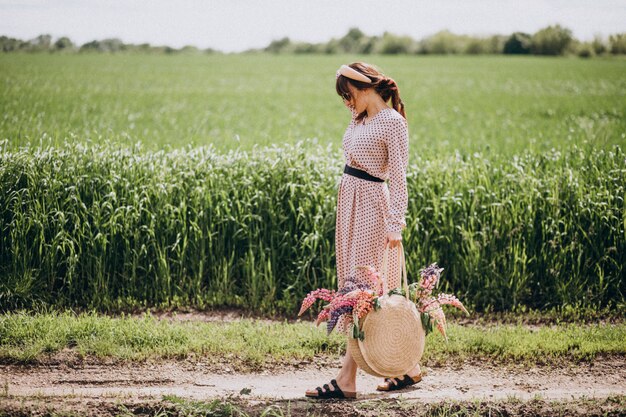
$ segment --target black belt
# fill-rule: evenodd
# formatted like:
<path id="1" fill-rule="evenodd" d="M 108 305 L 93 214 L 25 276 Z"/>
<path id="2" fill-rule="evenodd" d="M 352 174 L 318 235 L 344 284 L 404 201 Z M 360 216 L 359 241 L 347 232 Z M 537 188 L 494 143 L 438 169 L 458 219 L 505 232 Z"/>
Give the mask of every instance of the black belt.
<path id="1" fill-rule="evenodd" d="M 371 181 L 378 182 L 384 182 L 384 180 L 377 177 L 371 175 L 365 171 L 352 167 L 346 164 L 344 169 L 344 173 L 360 178 Z"/>

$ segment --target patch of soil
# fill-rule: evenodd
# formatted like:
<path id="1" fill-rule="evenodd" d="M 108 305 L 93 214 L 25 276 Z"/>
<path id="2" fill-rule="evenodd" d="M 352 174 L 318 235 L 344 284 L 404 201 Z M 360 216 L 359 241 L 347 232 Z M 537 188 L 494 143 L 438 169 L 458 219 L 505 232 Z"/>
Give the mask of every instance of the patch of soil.
<path id="1" fill-rule="evenodd" d="M 174 362 L 184 369 L 194 368 L 200 369 L 204 372 L 216 374 L 226 374 L 234 372 L 242 374 L 257 374 L 277 372 L 288 372 L 306 368 L 324 369 L 336 366 L 338 361 L 337 357 L 324 352 L 315 354 L 313 358 L 298 359 L 294 358 L 287 358 L 280 360 L 269 358 L 267 362 L 261 363 L 252 363 L 233 354 L 226 356 L 210 356 L 191 352 L 175 358 L 148 357 L 143 359 L 126 359 L 107 356 L 99 357 L 91 354 L 83 355 L 71 348 L 66 347 L 56 352 L 39 356 L 27 361 L 0 360 L 0 371 L 4 366 L 25 369 L 29 367 L 50 368 L 64 368 L 79 369 L 87 367 L 102 368 L 106 367 L 121 368 L 141 366 L 145 367 L 152 366 L 159 366 L 164 363 Z"/>
<path id="2" fill-rule="evenodd" d="M 292 323 L 298 321 L 298 317 L 288 317 L 261 315 L 240 309 L 230 308 L 215 310 L 198 310 L 191 308 L 183 308 L 185 309 L 163 310 L 152 310 L 132 313 L 130 316 L 139 318 L 148 312 L 157 319 L 173 321 L 189 321 L 212 322 L 230 322 L 239 321 L 243 319 L 253 319 L 265 322 L 287 322 Z"/>
<path id="3" fill-rule="evenodd" d="M 489 313 L 472 313 L 469 317 L 457 310 L 450 309 L 445 313 L 449 323 L 473 326 L 487 327 L 505 324 L 525 325 L 531 328 L 548 325 L 556 325 L 564 323 L 595 324 L 619 324 L 624 322 L 625 317 L 618 311 L 608 311 L 578 315 L 536 311 L 525 313 L 499 312 Z M 315 314 L 308 312 L 301 317 L 294 315 L 272 315 L 255 313 L 239 308 L 225 308 L 201 310 L 190 307 L 178 307 L 170 309 L 149 308 L 143 311 L 138 310 L 125 314 L 135 317 L 140 317 L 149 312 L 153 316 L 159 319 L 166 319 L 172 321 L 230 322 L 244 319 L 254 319 L 269 322 L 283 322 L 292 323 L 300 321 L 315 322 Z M 122 313 L 113 313 L 112 316 L 118 316 Z"/>
<path id="4" fill-rule="evenodd" d="M 299 417 L 315 415 L 344 417 L 359 416 L 396 416 L 409 417 L 444 416 L 452 415 L 459 416 L 519 417 L 556 415 L 578 417 L 612 417 L 623 416 L 626 411 L 626 396 L 612 396 L 595 399 L 578 399 L 567 401 L 551 401 L 538 398 L 526 401 L 511 399 L 496 401 L 443 401 L 431 403 L 399 399 L 359 400 L 350 401 L 334 400 L 315 401 L 311 400 L 288 400 L 256 401 L 233 397 L 225 399 L 208 401 L 187 401 L 172 397 L 139 399 L 118 397 L 109 398 L 105 397 L 86 401 L 82 398 L 68 396 L 61 399 L 57 397 L 19 398 L 10 397 L 0 404 L 0 415 L 10 417 L 74 415 L 85 415 L 103 417 L 124 415 L 145 416 L 233 416 L 288 416 Z"/>
<path id="5" fill-rule="evenodd" d="M 61 363 L 42 365 L 0 365 L 0 395 L 15 397 L 45 396 L 62 397 L 74 395 L 93 400 L 107 395 L 140 398 L 147 396 L 173 395 L 198 400 L 243 395 L 246 399 L 265 400 L 302 400 L 305 391 L 327 383 L 338 374 L 339 359 L 323 365 L 317 363 L 267 369 L 254 373 L 238 373 L 229 365 L 188 359 L 183 361 L 163 361 L 91 363 Z M 383 380 L 358 371 L 357 390 L 361 400 L 400 398 L 428 403 L 453 399 L 467 401 L 477 398 L 490 401 L 514 397 L 526 400 L 539 396 L 546 399 L 559 400 L 626 395 L 626 361 L 622 358 L 612 358 L 579 365 L 528 367 L 522 365 L 494 366 L 487 362 L 482 363 L 468 362 L 438 367 L 423 367 L 425 375 L 421 383 L 401 391 L 384 393 L 375 389 Z"/>

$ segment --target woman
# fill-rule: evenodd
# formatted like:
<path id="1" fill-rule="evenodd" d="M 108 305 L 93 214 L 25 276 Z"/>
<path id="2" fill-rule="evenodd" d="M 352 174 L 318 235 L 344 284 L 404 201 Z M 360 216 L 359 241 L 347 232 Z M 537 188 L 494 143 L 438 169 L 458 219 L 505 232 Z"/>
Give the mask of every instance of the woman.
<path id="1" fill-rule="evenodd" d="M 335 235 L 338 287 L 339 292 L 346 292 L 357 287 L 369 286 L 373 288 L 366 271 L 359 269 L 359 265 L 374 265 L 377 270 L 381 269 L 385 245 L 389 244 L 389 266 L 388 288 L 392 289 L 400 286 L 399 246 L 402 238 L 400 233 L 406 226 L 405 217 L 408 201 L 406 182 L 406 170 L 408 163 L 408 126 L 402 101 L 396 83 L 373 66 L 362 62 L 354 62 L 348 66 L 342 65 L 336 74 L 336 90 L 352 113 L 352 119 L 345 132 L 342 142 L 346 163 L 339 187 Z M 306 392 L 306 397 L 323 398 L 355 398 L 357 366 L 349 350 L 342 360 L 342 368 L 331 383 Z M 419 365 L 402 378 L 387 378 L 377 389 L 383 391 L 397 390 L 421 381 Z M 350 328 L 343 315 L 335 327 L 348 336 Z M 391 100 L 392 108 L 385 104 Z M 389 179 L 389 185 L 385 184 L 384 179 Z"/>

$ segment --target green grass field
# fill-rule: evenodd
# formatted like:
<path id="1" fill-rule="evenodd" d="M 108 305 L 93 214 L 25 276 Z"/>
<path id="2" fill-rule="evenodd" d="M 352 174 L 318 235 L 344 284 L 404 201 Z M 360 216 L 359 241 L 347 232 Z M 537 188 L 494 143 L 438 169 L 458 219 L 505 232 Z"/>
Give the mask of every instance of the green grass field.
<path id="1" fill-rule="evenodd" d="M 340 64 L 360 59 L 373 63 L 398 82 L 408 116 L 412 154 L 426 156 L 475 152 L 508 154 L 527 149 L 542 152 L 554 147 L 562 149 L 587 141 L 599 147 L 626 143 L 626 60 L 621 58 L 588 60 L 540 57 L 468 56 L 328 56 L 214 55 L 200 56 L 0 54 L 0 107 L 4 110 L 0 123 L 0 138 L 8 138 L 10 145 L 37 143 L 44 137 L 54 143 L 108 139 L 128 144 L 142 141 L 148 149 L 213 144 L 220 150 L 305 141 L 338 147 L 349 117 L 334 89 L 335 73 Z"/>
<path id="2" fill-rule="evenodd" d="M 100 358 L 114 358 L 131 361 L 154 359 L 183 359 L 193 355 L 211 358 L 217 363 L 226 363 L 242 371 L 265 369 L 303 360 L 313 361 L 317 355 L 328 356 L 335 360 L 345 353 L 346 338 L 333 331 L 328 338 L 325 325 L 316 328 L 312 322 L 263 322 L 252 319 L 244 319 L 232 322 L 169 321 L 157 319 L 147 312 L 141 318 L 126 316 L 116 318 L 90 313 L 37 313 L 15 312 L 0 316 L 0 363 L 35 363 L 66 348 L 71 348 L 74 353 L 82 357 L 88 355 Z M 626 354 L 626 324 L 622 322 L 614 324 L 594 324 L 570 323 L 534 328 L 521 325 L 470 326 L 451 323 L 448 327 L 448 344 L 437 331 L 427 336 L 428 346 L 421 363 L 425 365 L 441 365 L 448 361 L 461 362 L 468 359 L 486 360 L 490 363 L 542 365 L 594 360 L 598 355 L 622 357 Z"/>
<path id="3" fill-rule="evenodd" d="M 264 321 L 245 319 L 228 322 L 159 320 L 149 313 L 151 306 L 233 307 L 278 318 L 295 317 L 304 294 L 317 287 L 336 287 L 334 251 L 335 199 L 342 167 L 341 140 L 350 115 L 334 91 L 335 69 L 361 57 L 329 55 L 57 55 L 0 53 L 0 363 L 35 367 L 50 360 L 69 364 L 75 359 L 167 362 L 199 358 L 243 372 L 272 371 L 298 364 L 330 365 L 345 352 L 345 338 L 307 321 Z M 471 323 L 450 310 L 447 345 L 437 332 L 428 335 L 422 366 L 480 364 L 502 369 L 547 365 L 564 369 L 605 359 L 619 366 L 626 354 L 624 312 L 626 286 L 626 60 L 495 56 L 369 56 L 363 57 L 397 80 L 408 115 L 410 138 L 407 228 L 403 234 L 410 283 L 418 278 L 417 270 L 436 260 L 444 269 L 441 290 L 456 294 L 472 312 Z M 32 415 L 33 406 L 49 415 L 107 414 L 286 416 L 339 414 L 453 416 L 504 415 L 622 415 L 626 398 L 622 395 L 561 401 L 505 399 L 411 404 L 402 397 L 359 401 L 355 406 L 312 405 L 305 401 L 249 404 L 242 396 L 200 402 L 172 395 L 139 405 L 114 397 L 116 405 L 106 404 L 106 395 L 70 411 L 74 394 L 56 398 L 15 396 L 6 378 L 0 391 L 0 415 Z M 142 316 L 100 314 L 147 310 Z M 62 411 L 50 411 L 56 400 Z"/>
<path id="4" fill-rule="evenodd" d="M 0 308 L 7 310 L 51 304 L 62 308 L 76 306 L 106 311 L 149 306 L 242 306 L 258 312 L 291 314 L 308 290 L 335 287 L 334 236 L 336 187 L 343 163 L 339 147 L 350 114 L 334 91 L 335 69 L 359 56 L 212 55 L 197 56 L 0 54 L 1 93 L 0 152 Z M 626 215 L 624 204 L 626 177 L 626 60 L 488 56 L 478 57 L 366 56 L 398 82 L 408 111 L 411 154 L 408 173 L 409 206 L 404 234 L 410 280 L 416 280 L 418 269 L 435 261 L 445 268 L 443 289 L 456 294 L 475 311 L 526 311 L 530 309 L 622 309 L 626 287 Z"/>

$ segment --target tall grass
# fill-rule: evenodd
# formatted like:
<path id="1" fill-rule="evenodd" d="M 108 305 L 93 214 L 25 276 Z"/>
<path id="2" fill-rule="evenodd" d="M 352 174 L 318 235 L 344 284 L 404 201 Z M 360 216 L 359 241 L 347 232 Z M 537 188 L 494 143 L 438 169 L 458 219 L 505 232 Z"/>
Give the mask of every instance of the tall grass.
<path id="1" fill-rule="evenodd" d="M 76 142 L 58 147 L 27 147 L 7 151 L 5 140 L 0 158 L 0 307 L 8 309 L 45 304 L 62 307 L 75 306 L 108 310 L 138 306 L 241 306 L 257 312 L 295 314 L 300 299 L 314 287 L 336 288 L 334 241 L 336 192 L 344 161 L 331 147 L 311 149 L 301 144 L 222 153 L 211 147 L 190 147 L 168 151 L 146 151 L 139 142 L 131 147 L 107 142 L 88 144 Z M 416 279 L 418 268 L 435 261 L 445 268 L 442 277 L 443 289 L 457 294 L 475 310 L 504 310 L 543 309 L 562 306 L 599 308 L 623 306 L 626 277 L 626 216 L 624 208 L 626 157 L 621 147 L 604 150 L 574 146 L 570 149 L 539 154 L 528 151 L 510 157 L 456 156 L 427 159 L 412 157 L 408 171 L 409 209 L 404 235 L 409 279 Z"/>

